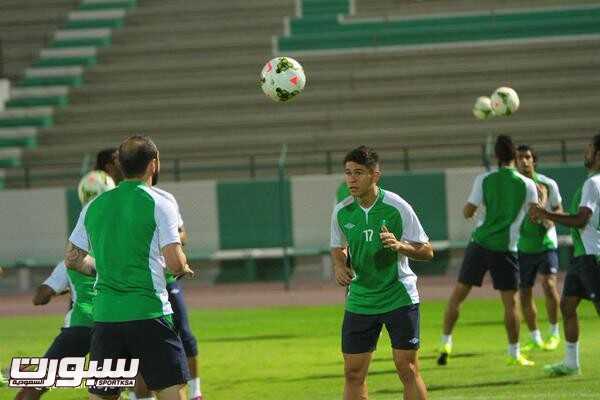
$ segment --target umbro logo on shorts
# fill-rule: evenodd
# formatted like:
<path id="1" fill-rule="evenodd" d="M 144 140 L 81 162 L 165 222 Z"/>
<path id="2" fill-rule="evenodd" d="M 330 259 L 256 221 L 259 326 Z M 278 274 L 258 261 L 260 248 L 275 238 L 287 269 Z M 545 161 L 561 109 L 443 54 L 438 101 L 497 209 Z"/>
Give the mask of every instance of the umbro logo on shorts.
<path id="1" fill-rule="evenodd" d="M 351 229 L 355 227 L 355 225 L 351 223 L 348 223 L 343 226 L 347 229 Z"/>
<path id="2" fill-rule="evenodd" d="M 413 338 L 409 340 L 409 343 L 412 344 L 418 344 L 419 342 L 419 338 Z"/>

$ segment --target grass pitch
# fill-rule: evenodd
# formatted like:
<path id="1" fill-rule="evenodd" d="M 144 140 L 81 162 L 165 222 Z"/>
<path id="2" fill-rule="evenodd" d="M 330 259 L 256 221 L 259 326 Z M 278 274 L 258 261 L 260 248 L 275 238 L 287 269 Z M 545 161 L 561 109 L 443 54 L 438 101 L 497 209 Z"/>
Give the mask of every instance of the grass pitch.
<path id="1" fill-rule="evenodd" d="M 290 399 L 323 400 L 340 399 L 343 385 L 343 368 L 339 338 L 343 307 L 296 307 L 241 310 L 192 311 L 190 316 L 193 329 L 199 340 L 202 388 L 207 400 L 247 399 L 275 400 Z M 467 300 L 454 334 L 454 356 L 445 368 L 435 365 L 435 349 L 439 341 L 444 302 L 424 302 L 421 309 L 422 348 L 420 354 L 422 371 L 431 399 L 449 400 L 468 399 L 480 400 L 497 399 L 523 400 L 600 399 L 600 338 L 600 320 L 589 303 L 585 302 L 580 306 L 582 375 L 564 378 L 548 378 L 541 369 L 544 364 L 561 360 L 564 353 L 563 343 L 555 352 L 533 352 L 530 357 L 537 363 L 535 367 L 506 367 L 506 342 L 500 302 L 491 300 Z M 0 366 L 8 368 L 12 356 L 42 356 L 63 323 L 61 314 L 41 317 L 0 317 Z M 387 334 L 384 330 L 372 363 L 368 382 L 371 399 L 382 400 L 403 398 L 401 385 L 395 374 Z M 88 398 L 84 389 L 55 389 L 43 397 L 50 400 L 71 400 Z M 17 391 L 5 388 L 0 390 L 0 399 L 12 399 Z M 529 337 L 526 327 L 522 324 L 521 343 Z M 547 333 L 547 324 L 542 317 L 541 330 Z M 543 312 L 543 303 L 538 300 L 538 309 Z"/>

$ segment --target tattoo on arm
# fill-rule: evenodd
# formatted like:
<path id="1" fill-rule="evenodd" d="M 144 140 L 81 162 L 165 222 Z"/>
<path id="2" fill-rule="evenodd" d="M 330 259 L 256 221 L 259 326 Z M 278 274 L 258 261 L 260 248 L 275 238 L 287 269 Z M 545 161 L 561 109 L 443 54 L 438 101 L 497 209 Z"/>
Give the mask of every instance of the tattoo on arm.
<path id="1" fill-rule="evenodd" d="M 95 266 L 92 258 L 88 257 L 88 253 L 69 242 L 65 256 L 65 265 L 69 268 L 74 269 L 86 275 L 90 275 L 94 276 L 96 273 Z"/>

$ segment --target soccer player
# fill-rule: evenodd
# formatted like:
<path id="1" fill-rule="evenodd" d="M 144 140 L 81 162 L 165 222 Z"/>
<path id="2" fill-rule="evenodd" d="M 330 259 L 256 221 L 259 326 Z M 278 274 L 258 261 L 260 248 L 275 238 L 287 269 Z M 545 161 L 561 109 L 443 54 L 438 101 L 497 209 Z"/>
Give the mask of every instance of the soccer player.
<path id="1" fill-rule="evenodd" d="M 429 260 L 433 257 L 433 251 L 428 238 L 411 206 L 397 194 L 379 188 L 378 184 L 381 174 L 377 154 L 370 148 L 362 146 L 349 152 L 344 159 L 345 180 L 351 195 L 336 205 L 332 214 L 331 229 L 331 251 L 337 284 L 348 287 L 342 331 L 342 347 L 345 375 L 344 400 L 368 399 L 366 379 L 369 365 L 383 325 L 385 325 L 391 339 L 393 358 L 398 375 L 404 387 L 404 400 L 427 400 L 427 390 L 420 374 L 417 352 L 420 343 L 419 326 L 419 297 L 416 285 L 416 276 L 410 268 L 408 259 Z M 351 268 L 347 264 L 347 253 L 351 256 Z"/>
<path id="2" fill-rule="evenodd" d="M 546 219 L 570 227 L 574 246 L 574 256 L 566 275 L 560 304 L 561 312 L 563 318 L 566 350 L 566 356 L 562 362 L 544 366 L 545 370 L 552 375 L 560 376 L 580 373 L 579 350 L 579 327 L 577 313 L 578 305 L 582 299 L 591 300 L 600 316 L 600 266 L 598 262 L 600 251 L 600 135 L 597 134 L 588 146 L 585 155 L 585 165 L 589 172 L 589 176 L 574 196 L 569 214 L 549 211 L 541 207 L 537 207 L 531 212 L 533 217 L 539 219 Z"/>
<path id="3" fill-rule="evenodd" d="M 173 311 L 173 320 L 175 327 L 182 341 L 188 362 L 191 378 L 187 383 L 189 400 L 202 400 L 201 383 L 198 374 L 198 364 L 197 357 L 198 353 L 197 340 L 192 331 L 190 325 L 182 289 L 172 273 L 166 270 L 166 285 Z M 118 164 L 118 155 L 117 148 L 108 148 L 99 152 L 97 156 L 96 169 L 102 170 L 109 174 L 117 184 L 122 180 L 122 173 Z M 152 183 L 153 190 L 173 204 L 177 211 L 179 232 L 182 246 L 186 245 L 187 235 L 177 202 L 173 195 L 156 187 L 158 175 L 154 175 Z M 154 398 L 141 377 L 138 377 L 134 391 L 130 393 L 130 400 L 142 400 Z"/>
<path id="4" fill-rule="evenodd" d="M 165 264 L 176 276 L 193 275 L 182 249 L 178 228 L 177 209 L 150 187 L 158 175 L 160 166 L 158 149 L 148 137 L 132 136 L 123 141 L 118 149 L 119 165 L 125 178 L 118 187 L 98 197 L 83 208 L 76 226 L 69 239 L 65 258 L 66 266 L 89 275 L 97 274 L 96 283 L 97 294 L 94 303 L 93 317 L 95 322 L 91 345 L 90 360 L 125 358 L 136 358 L 140 360 L 140 371 L 149 389 L 155 391 L 159 400 L 184 400 L 184 384 L 190 379 L 188 367 L 182 343 L 174 328 L 171 305 L 168 300 L 164 270 Z M 118 399 L 121 388 L 94 388 L 90 389 L 90 399 Z M 95 261 L 88 254 L 91 248 L 94 252 Z"/>
<path id="5" fill-rule="evenodd" d="M 492 279 L 494 289 L 498 290 L 504 306 L 504 320 L 509 342 L 509 365 L 529 366 L 535 364 L 520 354 L 519 341 L 519 330 L 520 324 L 517 306 L 517 292 L 519 281 L 519 268 L 517 258 L 517 246 L 521 224 L 530 208 L 538 203 L 538 195 L 536 185 L 532 180 L 514 170 L 515 150 L 512 140 L 509 136 L 499 135 L 495 144 L 495 155 L 499 163 L 498 171 L 484 173 L 476 177 L 472 190 L 463 211 L 464 217 L 468 219 L 474 216 L 477 209 L 483 207 L 485 211 L 472 235 L 471 241 L 466 250 L 458 280 L 449 300 L 444 316 L 442 340 L 438 365 L 445 365 L 452 350 L 452 331 L 458 319 L 460 305 L 465 300 L 473 286 L 481 286 L 485 274 L 489 269 Z"/>
<path id="6" fill-rule="evenodd" d="M 84 357 L 89 353 L 93 324 L 92 310 L 94 297 L 96 293 L 94 286 L 95 278 L 67 268 L 63 260 L 56 265 L 51 274 L 36 290 L 33 299 L 33 304 L 37 306 L 48 304 L 53 297 L 60 295 L 69 291 L 71 296 L 71 308 L 65 317 L 65 321 L 60 333 L 54 340 L 52 344 L 45 354 L 43 358 L 60 359 L 67 357 Z M 23 388 L 17 394 L 14 400 L 37 400 L 46 392 L 47 388 Z M 99 192 L 92 195 L 90 200 L 103 192 Z"/>
<path id="7" fill-rule="evenodd" d="M 560 341 L 558 318 L 559 295 L 556 286 L 556 275 L 559 266 L 558 259 L 558 245 L 555 225 L 550 221 L 544 220 L 538 223 L 527 217 L 523 219 L 518 246 L 519 253 L 520 287 L 519 291 L 524 316 L 531 334 L 531 340 L 523 346 L 523 351 L 538 349 L 553 350 L 557 348 Z M 537 156 L 533 149 L 526 145 L 522 145 L 517 148 L 516 164 L 520 173 L 534 180 L 537 186 L 541 204 L 543 204 L 545 209 L 557 212 L 562 212 L 562 201 L 557 183 L 552 179 L 535 171 Z M 546 309 L 551 328 L 549 337 L 545 343 L 537 324 L 537 311 L 532 293 L 532 289 L 538 272 L 541 277 L 541 281 L 545 297 Z"/>

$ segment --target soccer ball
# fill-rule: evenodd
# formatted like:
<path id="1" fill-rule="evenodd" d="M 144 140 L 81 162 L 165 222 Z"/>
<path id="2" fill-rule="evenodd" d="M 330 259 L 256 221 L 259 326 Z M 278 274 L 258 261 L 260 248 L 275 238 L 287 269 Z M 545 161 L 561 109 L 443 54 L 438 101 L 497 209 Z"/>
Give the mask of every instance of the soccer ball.
<path id="1" fill-rule="evenodd" d="M 112 178 L 106 173 L 100 170 L 94 170 L 85 175 L 80 181 L 78 185 L 78 196 L 82 205 L 84 205 L 97 196 L 116 187 Z"/>
<path id="2" fill-rule="evenodd" d="M 289 57 L 277 57 L 266 63 L 261 72 L 260 77 L 261 88 L 266 95 L 275 101 L 280 102 L 285 102 L 290 100 L 302 92 L 306 83 L 306 77 L 302 65 L 297 61 Z"/>
<path id="3" fill-rule="evenodd" d="M 493 110 L 496 115 L 509 116 L 518 110 L 520 103 L 519 97 L 515 90 L 511 88 L 507 87 L 500 87 L 492 94 L 491 99 L 491 106 Z"/>
<path id="4" fill-rule="evenodd" d="M 482 97 L 477 98 L 472 110 L 473 114 L 477 119 L 481 120 L 485 120 L 495 116 L 495 114 L 491 106 L 491 98 L 484 96 L 480 96 Z"/>

